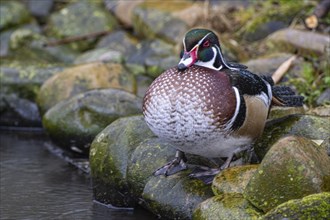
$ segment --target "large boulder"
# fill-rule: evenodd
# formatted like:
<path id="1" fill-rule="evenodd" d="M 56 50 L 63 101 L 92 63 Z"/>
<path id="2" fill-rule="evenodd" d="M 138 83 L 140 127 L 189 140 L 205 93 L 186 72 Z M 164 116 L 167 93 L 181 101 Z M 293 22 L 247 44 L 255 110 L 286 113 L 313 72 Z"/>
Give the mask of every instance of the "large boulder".
<path id="1" fill-rule="evenodd" d="M 121 89 L 130 92 L 135 92 L 135 79 L 122 65 L 111 63 L 106 64 L 99 62 L 98 63 L 94 63 L 78 65 L 73 67 L 67 68 L 62 72 L 60 72 L 47 80 L 42 86 L 38 94 L 37 101 L 42 113 L 44 113 L 50 108 L 61 101 L 69 98 L 80 93 L 82 93 L 92 89 L 111 88 Z"/>
<path id="2" fill-rule="evenodd" d="M 31 17 L 28 10 L 27 9 L 23 4 L 18 1 L 1 1 L 0 8 L 0 29 L 1 31 L 7 28 L 19 25 L 20 24 L 28 22 L 31 18 Z"/>
<path id="3" fill-rule="evenodd" d="M 311 140 L 301 137 L 293 136 L 289 136 L 281 139 L 268 151 L 257 170 L 253 175 L 244 191 L 245 198 L 258 208 L 266 212 L 280 204 L 292 199 L 298 199 L 314 193 L 318 193 L 326 191 L 330 191 L 330 159 L 327 154 L 326 149 L 315 144 Z"/>
<path id="4" fill-rule="evenodd" d="M 85 35 L 98 33 L 113 30 L 117 26 L 117 22 L 113 16 L 98 5 L 91 2 L 85 1 L 76 1 L 78 2 L 73 2 L 66 7 L 57 12 L 52 14 L 49 19 L 47 26 L 47 34 L 54 37 L 58 39 Z M 75 49 L 80 51 L 85 50 L 91 47 L 94 43 L 96 39 L 88 40 L 78 41 L 70 43 L 70 46 Z"/>
<path id="5" fill-rule="evenodd" d="M 75 151 L 79 153 L 87 155 L 89 152 L 89 148 L 92 141 L 96 135 L 112 122 L 120 117 L 141 113 L 141 100 L 131 93 L 125 91 L 114 89 L 102 89 L 98 90 L 93 90 L 73 96 L 72 98 L 60 102 L 47 111 L 43 118 L 43 125 L 53 141 L 64 148 Z"/>

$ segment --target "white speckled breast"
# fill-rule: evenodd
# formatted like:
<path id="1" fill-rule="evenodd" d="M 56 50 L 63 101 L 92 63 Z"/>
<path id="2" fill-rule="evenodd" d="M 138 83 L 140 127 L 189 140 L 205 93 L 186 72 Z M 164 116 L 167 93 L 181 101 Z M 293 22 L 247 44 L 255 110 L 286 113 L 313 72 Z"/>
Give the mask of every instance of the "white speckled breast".
<path id="1" fill-rule="evenodd" d="M 195 154 L 207 157 L 212 157 L 227 156 L 238 147 L 251 141 L 246 138 L 227 138 L 229 132 L 224 129 L 227 122 L 232 118 L 235 111 L 236 105 L 235 93 L 230 83 L 228 76 L 224 73 L 198 66 L 193 66 L 183 71 L 178 71 L 175 67 L 166 71 L 155 80 L 149 88 L 144 98 L 143 111 L 146 121 L 152 131 L 158 136 L 171 144 L 176 148 L 184 152 Z"/>

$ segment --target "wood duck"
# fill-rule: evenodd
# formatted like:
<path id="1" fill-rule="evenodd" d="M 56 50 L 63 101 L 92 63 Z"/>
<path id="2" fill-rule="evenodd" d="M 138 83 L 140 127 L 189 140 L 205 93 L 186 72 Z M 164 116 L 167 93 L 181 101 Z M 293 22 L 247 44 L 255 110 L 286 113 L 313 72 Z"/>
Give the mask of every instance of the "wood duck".
<path id="1" fill-rule="evenodd" d="M 272 79 L 256 75 L 247 70 L 247 66 L 228 62 L 224 59 L 217 36 L 212 31 L 204 29 L 194 29 L 186 33 L 183 42 L 183 51 L 178 65 L 167 70 L 154 80 L 146 92 L 143 103 L 143 112 L 146 122 L 152 131 L 160 138 L 172 144 L 177 150 L 176 158 L 155 171 L 155 175 L 171 175 L 187 168 L 185 153 L 194 154 L 209 158 L 226 157 L 226 162 L 217 169 L 190 175 L 195 177 L 208 176 L 213 176 L 230 165 L 231 161 L 242 151 L 250 149 L 254 141 L 262 134 L 269 111 L 272 103 L 285 106 L 302 106 L 302 97 L 296 95 L 287 87 L 274 86 Z"/>

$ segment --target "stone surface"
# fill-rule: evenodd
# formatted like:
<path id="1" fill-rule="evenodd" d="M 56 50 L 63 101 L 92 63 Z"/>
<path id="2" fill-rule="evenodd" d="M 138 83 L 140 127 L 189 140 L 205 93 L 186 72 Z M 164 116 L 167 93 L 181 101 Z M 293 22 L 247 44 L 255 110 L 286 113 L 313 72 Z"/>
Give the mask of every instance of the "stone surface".
<path id="1" fill-rule="evenodd" d="M 110 63 L 106 64 L 102 63 L 89 63 L 68 68 L 47 80 L 42 86 L 38 95 L 37 101 L 42 113 L 46 112 L 51 107 L 63 100 L 78 94 L 92 89 L 113 88 L 122 89 L 131 92 L 135 92 L 135 81 L 133 77 L 122 65 Z"/>
<path id="2" fill-rule="evenodd" d="M 327 154 L 326 150 L 322 147 L 316 145 L 311 141 L 302 137 L 292 136 L 288 136 L 275 143 L 265 156 L 257 170 L 250 180 L 244 192 L 245 198 L 258 208 L 266 212 L 274 208 L 280 204 L 292 199 L 298 199 L 310 194 L 322 192 L 330 190 L 330 159 Z"/>
<path id="3" fill-rule="evenodd" d="M 313 54 L 325 54 L 329 50 L 330 40 L 329 36 L 314 32 L 300 30 L 288 28 L 277 31 L 270 35 L 266 43 L 271 47 L 275 47 L 281 49 L 282 47 L 286 51 L 290 50 L 293 51 L 298 50 L 302 52 Z"/>
<path id="4" fill-rule="evenodd" d="M 291 200 L 282 204 L 268 212 L 268 213 L 261 218 L 261 220 L 284 219 L 297 219 L 301 220 L 316 219 L 330 219 L 330 192 L 324 192 L 322 193 L 309 195 L 301 199 Z"/>
<path id="5" fill-rule="evenodd" d="M 172 16 L 170 12 L 181 10 L 190 6 L 190 3 L 186 1 L 175 1 L 170 4 L 166 2 L 162 1 L 158 1 L 154 2 L 150 1 L 139 5 L 133 9 L 133 14 L 132 18 L 134 31 L 135 31 L 137 35 L 150 39 L 160 38 L 172 44 L 176 44 L 177 42 L 181 42 L 182 38 L 184 34 L 189 28 L 187 24 L 183 21 L 179 19 Z"/>
<path id="6" fill-rule="evenodd" d="M 125 207 L 131 207 L 137 204 L 138 197 L 133 192 L 132 186 L 128 184 L 128 174 L 132 175 L 132 168 L 128 172 L 128 168 L 133 153 L 140 143 L 146 139 L 154 136 L 144 121 L 143 116 L 133 116 L 131 117 L 121 118 L 115 121 L 108 126 L 97 135 L 92 144 L 90 152 L 90 163 L 94 198 L 98 201 L 116 206 Z M 134 183 L 134 189 L 138 189 L 142 182 Z M 136 175 L 150 175 L 146 172 L 138 173 Z M 138 163 L 144 161 L 133 161 L 133 163 Z M 134 157 L 138 157 L 136 153 Z M 132 167 L 135 165 L 130 165 Z"/>
<path id="7" fill-rule="evenodd" d="M 88 155 L 90 144 L 96 135 L 112 122 L 120 117 L 137 114 L 141 112 L 141 100 L 134 95 L 123 90 L 111 89 L 101 89 L 97 90 L 93 90 L 74 96 L 71 98 L 58 103 L 47 111 L 43 118 L 43 126 L 53 141 L 63 148 L 83 154 Z"/>
<path id="8" fill-rule="evenodd" d="M 35 103 L 28 100 L 17 97 L 15 94 L 7 95 L 1 93 L 0 98 L 0 126 L 19 127 L 41 127 L 41 119 L 37 105 Z"/>
<path id="9" fill-rule="evenodd" d="M 330 104 L 330 88 L 327 88 L 319 97 L 316 102 L 318 104 L 316 105 L 321 105 Z"/>
<path id="10" fill-rule="evenodd" d="M 231 193 L 238 193 L 243 194 L 244 190 L 250 179 L 259 166 L 257 165 L 247 165 L 243 166 L 231 167 L 220 172 L 214 179 L 212 185 L 212 189 L 215 195 L 219 195 Z"/>
<path id="11" fill-rule="evenodd" d="M 96 4 L 90 2 L 84 1 L 78 1 L 70 4 L 66 7 L 57 12 L 52 14 L 47 25 L 47 34 L 56 38 L 63 38 L 79 36 L 106 31 L 111 31 L 118 25 L 115 19 L 112 15 Z M 91 47 L 96 39 L 88 39 L 90 40 L 76 41 L 70 44 L 70 46 L 75 49 L 80 51 L 85 50 Z"/>
<path id="12" fill-rule="evenodd" d="M 18 1 L 1 1 L 0 8 L 0 29 L 1 31 L 7 28 L 21 24 L 27 22 L 31 19 L 31 17 L 27 9 L 23 4 Z"/>
<path id="13" fill-rule="evenodd" d="M 49 15 L 54 5 L 54 0 L 41 0 L 43 1 L 37 0 L 28 0 L 27 6 L 31 14 L 39 19 L 43 20 L 44 19 Z"/>
<path id="14" fill-rule="evenodd" d="M 197 205 L 213 195 L 210 185 L 205 185 L 201 180 L 193 179 L 188 177 L 189 171 L 184 171 L 167 177 L 162 176 L 152 177 L 150 179 L 147 183 L 144 189 L 142 199 L 142 205 L 149 210 L 161 218 L 174 219 L 191 219 L 193 212 Z"/>
<path id="15" fill-rule="evenodd" d="M 254 207 L 240 194 L 223 194 L 212 197 L 201 203 L 198 206 L 195 210 L 193 216 L 193 220 L 215 220 L 213 219 L 222 220 L 238 220 L 247 219 L 256 220 L 262 214 Z"/>
<path id="16" fill-rule="evenodd" d="M 271 120 L 280 118 L 291 115 L 304 114 L 305 112 L 304 107 L 285 107 L 276 106 L 272 107 L 269 113 L 268 119 L 272 119 Z"/>
<path id="17" fill-rule="evenodd" d="M 111 49 L 105 48 L 96 48 L 98 49 L 93 49 L 85 52 L 77 57 L 74 62 L 75 64 L 79 64 L 95 62 L 105 62 L 122 63 L 124 59 L 124 57 L 122 53 Z"/>
<path id="18" fill-rule="evenodd" d="M 322 140 L 326 139 L 329 135 L 330 131 L 330 126 L 329 122 L 330 118 L 329 116 L 319 117 L 321 116 L 307 115 L 288 115 L 288 116 L 268 121 L 266 125 L 265 129 L 262 135 L 257 141 L 254 145 L 255 152 L 261 160 L 273 144 L 281 138 L 290 135 L 295 135 L 304 137 L 315 140 Z"/>

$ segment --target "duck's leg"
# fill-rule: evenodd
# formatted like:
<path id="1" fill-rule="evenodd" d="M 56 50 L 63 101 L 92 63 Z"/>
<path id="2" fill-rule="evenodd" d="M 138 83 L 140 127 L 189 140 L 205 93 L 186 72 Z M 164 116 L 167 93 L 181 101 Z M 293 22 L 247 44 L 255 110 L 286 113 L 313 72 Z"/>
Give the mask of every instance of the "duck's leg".
<path id="1" fill-rule="evenodd" d="M 211 184 L 215 176 L 216 175 L 223 170 L 229 167 L 231 163 L 232 162 L 238 159 L 243 157 L 244 153 L 245 152 L 249 151 L 252 156 L 253 151 L 253 147 L 250 145 L 244 147 L 238 148 L 230 154 L 224 163 L 218 168 L 211 168 L 199 167 L 192 172 L 189 176 L 195 178 L 202 180 L 205 184 Z M 248 161 L 250 162 L 252 157 L 250 156 L 249 157 Z"/>
<path id="2" fill-rule="evenodd" d="M 163 166 L 157 169 L 154 173 L 155 176 L 162 175 L 168 176 L 176 173 L 183 170 L 187 169 L 186 160 L 187 162 L 184 152 L 177 150 L 176 152 L 175 159 L 174 159 Z"/>

